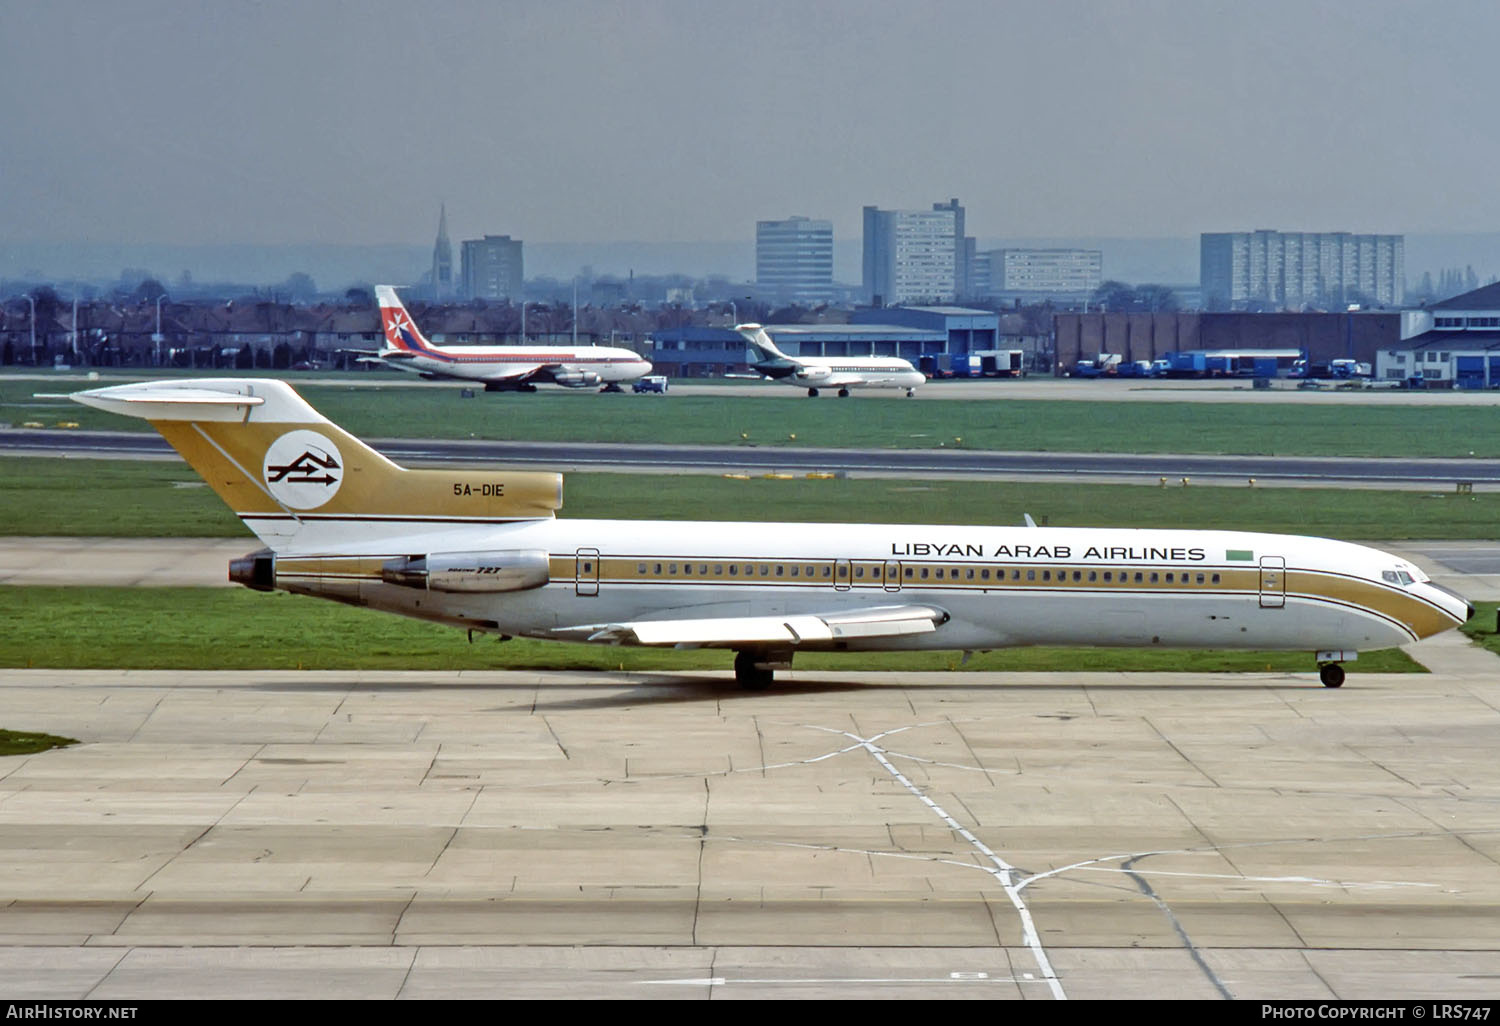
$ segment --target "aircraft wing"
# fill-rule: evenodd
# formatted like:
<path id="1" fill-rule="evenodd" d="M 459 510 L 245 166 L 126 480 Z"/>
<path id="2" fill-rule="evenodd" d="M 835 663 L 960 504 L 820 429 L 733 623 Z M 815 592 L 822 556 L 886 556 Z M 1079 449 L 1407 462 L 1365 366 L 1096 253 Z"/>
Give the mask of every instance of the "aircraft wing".
<path id="1" fill-rule="evenodd" d="M 866 385 L 867 380 L 864 376 L 856 374 L 846 374 L 840 375 L 836 374 L 818 383 L 818 387 L 854 387 Z"/>
<path id="2" fill-rule="evenodd" d="M 622 644 L 724 647 L 756 643 L 786 645 L 814 644 L 857 638 L 886 637 L 930 632 L 949 619 L 949 614 L 940 608 L 917 605 L 875 607 L 818 614 L 650 620 L 589 624 L 558 628 L 553 633 L 580 636 L 586 641 Z"/>
<path id="3" fill-rule="evenodd" d="M 545 368 L 539 364 L 516 364 L 518 365 L 497 367 L 492 370 L 487 368 L 480 380 L 489 382 L 523 383 L 537 378 L 539 372 Z"/>
<path id="4" fill-rule="evenodd" d="M 575 365 L 558 363 L 535 366 L 531 375 L 532 380 L 549 382 L 566 387 L 590 387 L 601 383 L 600 374 Z"/>

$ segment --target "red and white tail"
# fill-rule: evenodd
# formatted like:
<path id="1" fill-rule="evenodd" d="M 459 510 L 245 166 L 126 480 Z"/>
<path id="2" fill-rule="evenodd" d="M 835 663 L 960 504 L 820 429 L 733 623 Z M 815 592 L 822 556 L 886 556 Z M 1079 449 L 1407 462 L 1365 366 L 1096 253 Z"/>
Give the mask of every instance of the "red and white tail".
<path id="1" fill-rule="evenodd" d="M 378 284 L 375 290 L 381 318 L 386 348 L 414 354 L 432 352 L 433 348 L 417 327 L 392 287 Z"/>

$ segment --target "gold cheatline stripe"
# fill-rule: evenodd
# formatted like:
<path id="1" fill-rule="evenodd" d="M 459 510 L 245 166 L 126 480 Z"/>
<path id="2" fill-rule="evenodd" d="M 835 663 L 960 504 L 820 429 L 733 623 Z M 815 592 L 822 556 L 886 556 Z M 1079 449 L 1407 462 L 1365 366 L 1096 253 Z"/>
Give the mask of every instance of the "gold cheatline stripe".
<path id="1" fill-rule="evenodd" d="M 962 578 L 897 578 L 889 589 L 884 574 L 863 578 L 831 576 L 837 563 L 883 571 L 886 562 L 899 562 L 904 568 L 957 570 L 980 569 L 976 564 L 922 564 L 896 560 L 808 560 L 641 558 L 582 556 L 571 553 L 550 555 L 549 583 L 564 584 L 663 585 L 769 586 L 847 590 L 937 590 L 1091 592 L 1100 594 L 1238 596 L 1261 595 L 1259 570 L 1250 568 L 1156 569 L 1131 566 L 1106 571 L 1121 576 L 1220 574 L 1221 583 L 1106 581 L 1071 580 L 1072 569 L 1061 570 L 1051 565 L 993 565 L 996 571 L 1036 572 L 1033 580 Z M 1328 602 L 1375 615 L 1422 637 L 1452 626 L 1453 617 L 1419 597 L 1373 582 L 1325 571 L 1290 568 L 1284 571 L 1285 590 L 1271 593 L 1286 599 Z M 396 556 L 278 558 L 278 572 L 305 578 L 380 578 L 383 563 Z M 816 576 L 774 575 L 774 567 L 792 568 L 820 570 Z M 674 565 L 709 569 L 710 573 L 668 574 L 665 568 Z M 592 562 L 598 572 L 577 576 L 578 561 Z M 755 568 L 755 574 L 728 574 L 730 566 Z M 1043 569 L 1067 578 L 1042 581 Z M 639 564 L 647 563 L 647 573 L 639 573 Z M 1106 570 L 1096 566 L 1089 569 L 1102 575 Z M 664 569 L 659 575 L 653 568 L 659 563 Z M 761 577 L 761 566 L 771 572 Z"/>

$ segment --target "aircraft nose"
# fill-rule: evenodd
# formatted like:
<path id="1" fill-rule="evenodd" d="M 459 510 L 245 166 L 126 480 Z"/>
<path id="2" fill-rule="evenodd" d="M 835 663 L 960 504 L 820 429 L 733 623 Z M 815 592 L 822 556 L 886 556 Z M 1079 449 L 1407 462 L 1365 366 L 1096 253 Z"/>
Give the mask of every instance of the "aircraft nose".
<path id="1" fill-rule="evenodd" d="M 1431 581 L 1426 581 L 1425 586 L 1437 592 L 1449 602 L 1454 608 L 1452 615 L 1458 617 L 1458 609 L 1462 609 L 1464 614 L 1461 622 L 1466 622 L 1473 617 L 1475 610 L 1474 604 L 1463 596 L 1450 589 Z"/>

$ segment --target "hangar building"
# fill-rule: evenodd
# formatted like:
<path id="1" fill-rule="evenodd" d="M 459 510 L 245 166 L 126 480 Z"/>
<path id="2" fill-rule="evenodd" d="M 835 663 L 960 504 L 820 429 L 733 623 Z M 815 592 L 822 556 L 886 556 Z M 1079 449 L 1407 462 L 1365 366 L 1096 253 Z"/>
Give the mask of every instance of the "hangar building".
<path id="1" fill-rule="evenodd" d="M 1376 377 L 1383 380 L 1420 380 L 1424 387 L 1500 388 L 1500 282 L 1435 303 L 1429 308 L 1404 312 L 1401 341 L 1380 351 L 1374 363 Z"/>

